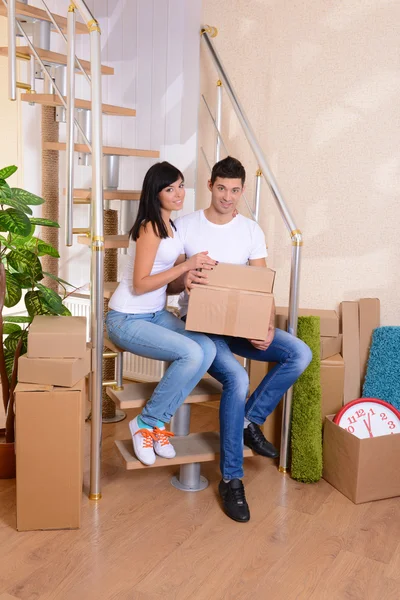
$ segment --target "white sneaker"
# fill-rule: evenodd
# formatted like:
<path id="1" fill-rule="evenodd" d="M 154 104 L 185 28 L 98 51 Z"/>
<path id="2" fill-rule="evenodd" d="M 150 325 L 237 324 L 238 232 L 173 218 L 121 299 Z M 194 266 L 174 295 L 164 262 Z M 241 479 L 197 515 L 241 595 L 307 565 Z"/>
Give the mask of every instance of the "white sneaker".
<path id="1" fill-rule="evenodd" d="M 172 432 L 166 431 L 165 427 L 161 428 L 155 427 L 153 431 L 155 439 L 154 444 L 154 449 L 155 453 L 161 457 L 166 458 L 173 458 L 177 455 L 175 449 L 169 440 L 169 437 L 173 437 L 174 435 Z"/>
<path id="2" fill-rule="evenodd" d="M 129 422 L 129 427 L 132 437 L 134 452 L 139 461 L 148 466 L 149 466 L 155 463 L 156 457 L 153 446 L 155 440 L 155 436 L 152 429 L 140 428 L 138 421 L 138 416 Z"/>

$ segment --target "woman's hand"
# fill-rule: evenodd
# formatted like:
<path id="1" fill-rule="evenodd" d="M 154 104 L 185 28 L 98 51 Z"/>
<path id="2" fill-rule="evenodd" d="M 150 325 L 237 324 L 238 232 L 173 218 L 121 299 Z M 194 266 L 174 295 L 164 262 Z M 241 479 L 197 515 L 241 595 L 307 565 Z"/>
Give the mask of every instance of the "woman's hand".
<path id="1" fill-rule="evenodd" d="M 186 260 L 184 264 L 187 271 L 193 270 L 200 269 L 212 270 L 214 266 L 218 264 L 218 262 L 214 260 L 207 256 L 209 251 L 204 251 L 194 255 L 190 258 Z"/>

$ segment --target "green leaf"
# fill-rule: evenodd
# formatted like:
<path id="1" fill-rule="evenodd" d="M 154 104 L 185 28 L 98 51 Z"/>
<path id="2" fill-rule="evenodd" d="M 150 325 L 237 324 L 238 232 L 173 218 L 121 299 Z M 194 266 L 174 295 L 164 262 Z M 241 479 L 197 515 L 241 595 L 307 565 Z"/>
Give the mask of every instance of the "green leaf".
<path id="1" fill-rule="evenodd" d="M 37 282 L 37 288 L 41 291 L 41 296 L 51 309 L 57 312 L 62 309 L 62 300 L 58 294 L 53 290 Z"/>
<path id="2" fill-rule="evenodd" d="M 4 323 L 3 330 L 3 335 L 8 335 L 17 331 L 20 331 L 21 329 L 19 326 L 19 325 L 12 323 Z"/>
<path id="3" fill-rule="evenodd" d="M 0 212 L 0 231 L 5 231 L 18 234 L 24 236 L 28 236 L 31 230 L 31 222 L 27 216 L 20 210 L 18 210 L 11 208 Z"/>
<path id="4" fill-rule="evenodd" d="M 4 197 L 1 197 L 1 193 L 3 188 L 0 188 L 0 204 L 10 206 L 14 208 L 30 215 L 34 214 L 33 213 L 29 206 L 20 201 L 16 199 Z"/>
<path id="5" fill-rule="evenodd" d="M 11 351 L 6 351 L 4 354 L 5 360 L 5 364 L 8 377 L 8 379 L 12 379 L 11 378 L 14 362 L 14 357 L 15 353 Z"/>
<path id="6" fill-rule="evenodd" d="M 0 179 L 0 204 L 4 203 L 3 202 L 3 199 L 8 199 L 12 197 L 12 194 L 11 189 L 7 182 L 3 179 Z"/>
<path id="7" fill-rule="evenodd" d="M 17 272 L 27 274 L 32 277 L 35 281 L 43 279 L 43 275 L 40 261 L 36 255 L 29 250 L 28 250 L 22 248 L 13 250 L 7 255 L 8 262 Z"/>
<path id="8" fill-rule="evenodd" d="M 32 280 L 32 278 L 27 274 L 16 273 L 12 273 L 12 274 L 14 278 L 18 283 L 21 289 L 32 289 L 34 286 L 36 282 Z"/>
<path id="9" fill-rule="evenodd" d="M 22 200 L 25 204 L 30 205 L 42 205 L 45 201 L 44 199 L 25 190 L 18 188 L 11 188 L 12 197 L 16 199 Z"/>
<path id="10" fill-rule="evenodd" d="M 25 323 L 30 324 L 32 321 L 32 317 L 28 316 L 4 316 L 2 320 L 6 323 Z"/>
<path id="11" fill-rule="evenodd" d="M 62 305 L 61 309 L 58 313 L 59 316 L 72 316 L 72 314 L 68 308 L 64 305 Z"/>
<path id="12" fill-rule="evenodd" d="M 24 298 L 25 303 L 28 313 L 30 316 L 50 314 L 55 314 L 48 305 L 43 297 L 39 291 L 31 291 L 27 292 Z"/>
<path id="13" fill-rule="evenodd" d="M 22 236 L 23 235 L 13 234 L 9 234 L 9 243 L 19 247 L 23 247 L 26 248 L 27 242 L 28 244 L 30 240 L 33 236 L 35 229 L 35 225 L 31 225 L 31 229 L 28 235 Z"/>
<path id="14" fill-rule="evenodd" d="M 29 222 L 35 225 L 52 227 L 59 228 L 60 226 L 57 222 L 53 221 L 43 218 L 31 218 Z"/>
<path id="15" fill-rule="evenodd" d="M 16 305 L 20 300 L 22 295 L 22 291 L 19 283 L 16 277 L 12 274 L 6 272 L 6 290 L 4 302 L 5 306 L 9 308 Z"/>
<path id="16" fill-rule="evenodd" d="M 11 176 L 11 175 L 17 171 L 18 167 L 14 165 L 11 165 L 0 170 L 0 179 L 6 179 Z"/>
<path id="17" fill-rule="evenodd" d="M 63 285 L 65 285 L 74 288 L 74 289 L 78 289 L 77 287 L 58 277 L 52 274 L 47 272 L 43 272 L 43 275 L 48 277 L 58 282 Z"/>
<path id="18" fill-rule="evenodd" d="M 37 248 L 38 252 L 38 256 L 42 256 L 46 255 L 58 258 L 60 257 L 58 250 L 51 245 L 51 244 L 44 242 L 40 239 Z M 32 238 L 35 239 L 39 239 L 37 238 Z"/>
<path id="19" fill-rule="evenodd" d="M 18 343 L 21 338 L 27 338 L 27 331 L 23 330 L 20 329 L 20 330 L 12 333 L 5 339 L 3 343 L 5 347 L 8 351 L 13 352 L 15 353 Z"/>

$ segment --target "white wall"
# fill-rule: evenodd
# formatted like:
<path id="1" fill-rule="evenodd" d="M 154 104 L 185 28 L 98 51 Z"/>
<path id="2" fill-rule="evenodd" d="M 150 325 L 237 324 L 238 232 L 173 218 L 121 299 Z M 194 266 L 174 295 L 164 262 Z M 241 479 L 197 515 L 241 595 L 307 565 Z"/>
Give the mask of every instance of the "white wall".
<path id="1" fill-rule="evenodd" d="M 203 0 L 203 22 L 218 27 L 219 33 L 214 42 L 256 132 L 280 187 L 305 240 L 300 305 L 318 308 L 334 308 L 341 301 L 373 296 L 381 299 L 383 324 L 400 325 L 400 292 L 398 224 L 400 220 L 399 196 L 400 180 L 400 42 L 397 25 L 400 20 L 400 3 L 396 0 L 350 0 L 346 2 L 254 0 Z M 289 237 L 267 188 L 264 186 L 260 221 L 268 240 L 271 265 L 277 269 L 276 291 L 278 303 L 287 303 L 287 296 L 291 246 Z M 243 161 L 248 171 L 250 197 L 257 165 L 241 132 L 236 118 L 225 104 L 223 129 L 231 153 Z M 214 106 L 216 75 L 203 46 L 202 55 L 202 89 Z M 202 107 L 200 113 L 200 143 L 204 145 L 213 162 L 212 131 Z M 209 201 L 205 185 L 208 174 L 199 156 L 199 205 Z"/>
<path id="2" fill-rule="evenodd" d="M 184 0 L 88 0 L 87 4 L 100 24 L 102 32 L 102 62 L 115 68 L 115 76 L 103 76 L 103 102 L 135 108 L 138 117 L 103 116 L 104 145 L 159 150 L 161 160 L 168 160 L 184 171 L 187 187 L 186 210 L 192 210 L 194 205 L 194 189 L 197 137 L 197 109 L 198 105 L 200 0 L 188 2 Z M 23 120 L 25 152 L 25 185 L 34 192 L 40 193 L 40 107 L 23 106 Z M 89 250 L 76 244 L 72 249 L 62 248 L 61 276 L 76 285 L 83 285 L 89 281 Z M 154 160 L 122 157 L 120 173 L 120 189 L 139 189 L 145 173 Z M 89 187 L 91 167 L 76 166 L 75 187 Z M 74 208 L 74 227 L 85 227 L 88 223 L 89 208 L 82 206 Z M 90 59 L 88 36 L 78 35 L 77 40 L 78 57 Z M 77 97 L 90 98 L 88 85 L 82 76 L 77 76 Z M 59 14 L 66 14 L 67 3 L 63 0 L 48 0 L 49 8 Z M 129 227 L 134 217 L 135 203 L 124 203 Z M 60 189 L 64 188 L 65 156 L 62 152 L 60 163 Z M 65 44 L 52 33 L 55 44 L 51 48 L 65 53 Z M 64 197 L 61 193 L 61 224 L 63 224 Z M 65 139 L 65 125 L 60 125 L 60 140 Z M 40 7 L 40 1 L 29 2 Z M 113 208 L 123 203 L 115 202 Z"/>

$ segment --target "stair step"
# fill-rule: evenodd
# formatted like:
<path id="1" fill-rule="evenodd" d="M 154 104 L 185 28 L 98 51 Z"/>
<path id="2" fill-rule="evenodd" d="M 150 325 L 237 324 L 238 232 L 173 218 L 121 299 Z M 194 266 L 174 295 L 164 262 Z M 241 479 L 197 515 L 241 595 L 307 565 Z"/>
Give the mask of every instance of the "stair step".
<path id="1" fill-rule="evenodd" d="M 67 65 L 67 55 L 46 50 L 40 48 L 36 48 L 36 52 L 45 64 L 50 63 L 60 65 Z M 17 46 L 17 53 L 28 56 L 32 55 L 31 49 L 27 46 Z M 114 69 L 108 66 L 101 65 L 101 71 L 103 75 L 114 75 Z M 91 67 L 91 63 L 88 61 L 80 59 L 81 64 L 85 71 L 90 75 Z M 8 47 L 0 47 L 0 56 L 8 56 Z M 81 73 L 81 71 L 77 69 L 76 73 Z"/>
<path id="2" fill-rule="evenodd" d="M 138 383 L 132 383 L 124 385 L 123 391 L 114 391 L 111 387 L 106 390 L 108 396 L 115 401 L 119 408 L 124 409 L 143 407 L 150 398 L 159 382 L 142 382 Z M 198 403 L 219 400 L 222 390 L 222 385 L 213 379 L 207 379 L 200 382 L 186 399 L 184 403 Z"/>
<path id="3" fill-rule="evenodd" d="M 193 433 L 186 436 L 177 436 L 171 439 L 176 452 L 176 457 L 169 459 L 158 457 L 152 467 L 162 467 L 176 465 L 214 461 L 220 453 L 220 435 L 216 432 L 204 432 L 200 433 Z M 128 440 L 116 440 L 115 443 L 125 464 L 126 470 L 135 470 L 149 467 L 140 463 L 133 453 L 132 440 Z M 248 457 L 255 456 L 252 450 L 245 446 L 244 447 L 243 457 Z"/>
<path id="4" fill-rule="evenodd" d="M 48 106 L 63 106 L 59 97 L 53 94 L 35 94 L 34 95 L 30 94 L 21 94 L 21 101 Z M 127 108 L 108 104 L 102 104 L 102 112 L 107 115 L 124 116 L 136 116 L 136 109 Z M 91 101 L 75 98 L 75 107 L 90 110 L 91 108 Z"/>
<path id="5" fill-rule="evenodd" d="M 149 158 L 159 158 L 159 151 L 133 149 L 115 147 L 103 146 L 103 154 L 112 155 L 127 156 L 131 156 Z M 66 143 L 56 142 L 44 142 L 42 146 L 45 150 L 66 151 Z M 75 144 L 74 148 L 76 152 L 85 153 L 89 153 L 89 147 L 85 144 Z"/>
<path id="6" fill-rule="evenodd" d="M 103 193 L 104 200 L 139 200 L 141 194 L 140 190 L 104 190 Z M 74 189 L 73 193 L 74 199 L 74 204 L 90 204 L 91 200 L 91 189 Z M 66 189 L 64 189 L 63 193 L 66 194 Z"/>
<path id="7" fill-rule="evenodd" d="M 105 249 L 125 248 L 129 247 L 129 235 L 104 235 L 105 245 Z M 91 238 L 86 236 L 78 236 L 78 243 L 83 245 L 90 246 L 91 244 Z"/>
<path id="8" fill-rule="evenodd" d="M 16 13 L 17 19 L 23 23 L 24 21 L 39 20 L 50 21 L 49 17 L 46 12 L 47 11 L 16 1 Z M 67 34 L 67 19 L 64 17 L 59 15 L 53 14 L 54 19 L 64 33 Z M 76 33 L 81 34 L 85 34 L 89 33 L 87 26 L 80 22 L 76 22 Z M 7 17 L 7 9 L 2 2 L 0 5 L 0 16 Z"/>

